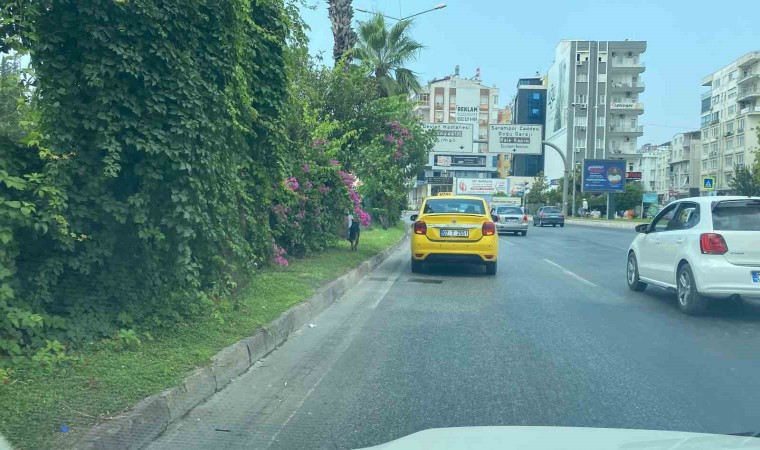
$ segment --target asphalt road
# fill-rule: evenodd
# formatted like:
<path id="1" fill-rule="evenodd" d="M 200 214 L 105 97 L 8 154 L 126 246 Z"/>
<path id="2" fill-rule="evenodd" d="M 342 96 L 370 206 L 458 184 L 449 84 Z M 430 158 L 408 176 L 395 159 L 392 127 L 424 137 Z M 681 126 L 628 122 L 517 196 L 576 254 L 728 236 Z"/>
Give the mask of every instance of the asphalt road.
<path id="1" fill-rule="evenodd" d="M 613 427 L 725 433 L 760 431 L 760 306 L 753 304 L 713 304 L 705 317 L 689 317 L 678 312 L 673 295 L 655 287 L 636 294 L 625 287 L 625 250 L 635 234 L 631 231 L 567 226 L 563 228 L 530 228 L 527 237 L 503 236 L 499 256 L 500 265 L 497 277 L 485 276 L 480 268 L 437 267 L 422 276 L 410 273 L 406 244 L 343 298 L 256 366 L 165 433 L 151 449 L 324 448 L 355 448 L 380 444 L 426 428 L 485 425 L 520 425 Z"/>

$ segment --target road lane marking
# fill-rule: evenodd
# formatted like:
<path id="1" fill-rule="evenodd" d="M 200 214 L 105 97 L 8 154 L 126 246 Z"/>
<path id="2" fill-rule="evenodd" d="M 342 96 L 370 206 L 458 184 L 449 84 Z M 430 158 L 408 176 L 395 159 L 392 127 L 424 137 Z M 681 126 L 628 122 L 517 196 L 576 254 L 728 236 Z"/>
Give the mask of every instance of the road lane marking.
<path id="1" fill-rule="evenodd" d="M 508 245 L 513 246 L 515 246 L 515 244 L 511 242 L 510 242 L 503 238 L 500 238 L 498 239 Z"/>
<path id="2" fill-rule="evenodd" d="M 563 271 L 567 275 L 583 283 L 590 287 L 598 287 L 597 285 L 574 273 L 566 269 L 560 265 L 554 262 L 547 259 L 542 259 L 546 262 L 550 264 Z"/>

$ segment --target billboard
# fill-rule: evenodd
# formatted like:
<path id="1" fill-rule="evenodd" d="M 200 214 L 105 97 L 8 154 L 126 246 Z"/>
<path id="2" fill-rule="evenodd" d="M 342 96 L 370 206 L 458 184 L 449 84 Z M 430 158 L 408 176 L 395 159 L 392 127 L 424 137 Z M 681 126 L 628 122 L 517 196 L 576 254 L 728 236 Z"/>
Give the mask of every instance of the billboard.
<path id="1" fill-rule="evenodd" d="M 585 192 L 606 193 L 604 192 L 621 193 L 625 191 L 626 160 L 585 159 L 583 164 L 582 181 L 582 191 Z"/>
<path id="2" fill-rule="evenodd" d="M 456 95 L 456 114 L 455 112 L 456 123 L 478 125 L 480 100 L 480 88 L 457 88 Z"/>
<path id="3" fill-rule="evenodd" d="M 542 147 L 542 125 L 506 125 L 502 124 L 496 125 L 489 125 L 488 142 L 488 147 L 489 153 L 501 153 L 531 155 L 540 155 Z"/>
<path id="4" fill-rule="evenodd" d="M 566 116 L 568 105 L 568 93 L 570 85 L 570 42 L 561 42 L 558 46 L 555 53 L 555 62 L 549 70 L 548 77 L 547 102 L 547 114 L 546 118 L 547 132 L 547 137 L 552 136 L 558 132 L 566 126 Z"/>
<path id="5" fill-rule="evenodd" d="M 473 148 L 473 132 L 474 126 L 471 124 L 426 124 L 422 125 L 425 130 L 434 130 L 437 137 L 433 152 L 470 152 Z"/>
<path id="6" fill-rule="evenodd" d="M 505 179 L 491 179 L 469 178 L 455 178 L 456 194 L 469 195 L 492 195 L 501 192 L 509 192 L 509 180 Z"/>
<path id="7" fill-rule="evenodd" d="M 459 155 L 437 154 L 433 154 L 433 166 L 442 167 L 487 167 L 486 155 Z"/>

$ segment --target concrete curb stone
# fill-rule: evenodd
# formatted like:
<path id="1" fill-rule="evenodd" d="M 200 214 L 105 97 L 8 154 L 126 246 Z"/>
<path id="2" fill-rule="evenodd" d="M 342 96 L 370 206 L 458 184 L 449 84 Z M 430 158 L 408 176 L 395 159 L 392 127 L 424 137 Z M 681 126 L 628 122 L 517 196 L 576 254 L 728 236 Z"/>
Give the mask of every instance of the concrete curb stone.
<path id="1" fill-rule="evenodd" d="M 251 336 L 243 339 L 223 349 L 211 358 L 212 366 L 198 369 L 188 374 L 180 385 L 144 399 L 122 415 L 93 427 L 72 448 L 80 450 L 142 449 L 163 433 L 170 424 L 178 420 L 195 407 L 205 401 L 251 367 L 256 362 L 280 345 L 294 332 L 306 324 L 312 318 L 337 301 L 350 288 L 385 260 L 405 242 L 409 235 L 409 229 L 397 243 L 382 252 L 365 261 L 347 273 L 329 283 L 308 299 L 294 306 Z"/>
<path id="2" fill-rule="evenodd" d="M 564 221 L 568 224 L 587 227 L 600 228 L 608 228 L 623 229 L 632 230 L 638 225 L 642 222 L 626 222 L 618 223 L 614 222 L 592 221 L 567 219 Z"/>

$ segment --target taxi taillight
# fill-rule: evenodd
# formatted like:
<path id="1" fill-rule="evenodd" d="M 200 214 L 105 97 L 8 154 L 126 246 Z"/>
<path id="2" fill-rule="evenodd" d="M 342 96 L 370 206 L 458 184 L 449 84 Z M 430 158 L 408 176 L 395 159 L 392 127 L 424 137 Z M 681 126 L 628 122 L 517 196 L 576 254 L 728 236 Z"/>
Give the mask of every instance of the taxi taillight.
<path id="1" fill-rule="evenodd" d="M 414 233 L 417 234 L 425 235 L 427 232 L 427 226 L 425 222 L 423 221 L 416 221 L 414 224 Z"/>
<path id="2" fill-rule="evenodd" d="M 494 222 L 484 222 L 482 226 L 482 235 L 485 236 L 491 236 L 496 234 L 496 227 Z"/>

